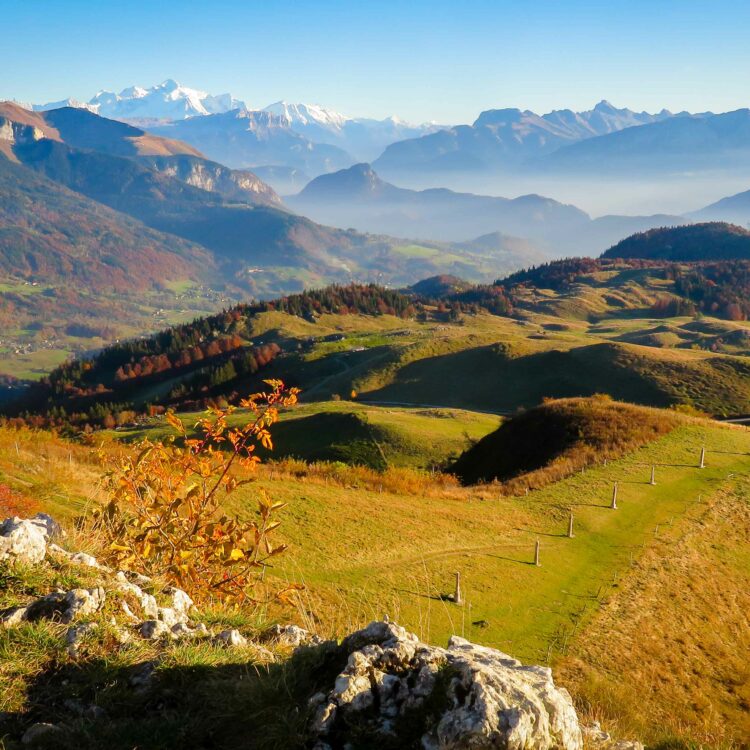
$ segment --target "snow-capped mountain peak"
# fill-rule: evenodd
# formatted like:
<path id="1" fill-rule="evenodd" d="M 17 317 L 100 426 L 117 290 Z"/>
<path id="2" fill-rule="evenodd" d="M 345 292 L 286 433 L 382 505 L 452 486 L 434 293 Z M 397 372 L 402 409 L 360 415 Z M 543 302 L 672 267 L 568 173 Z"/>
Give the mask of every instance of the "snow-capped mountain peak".
<path id="1" fill-rule="evenodd" d="M 202 91 L 184 86 L 172 79 L 168 79 L 150 88 L 134 86 L 123 89 L 119 94 L 109 91 L 100 91 L 90 100 L 89 105 L 100 115 L 114 119 L 133 119 L 178 120 L 196 116 L 220 113 L 239 108 L 245 108 L 245 104 L 227 93 L 215 96 Z"/>
<path id="2" fill-rule="evenodd" d="M 316 104 L 292 103 L 281 100 L 265 107 L 264 111 L 270 112 L 288 121 L 289 125 L 311 126 L 316 125 L 327 129 L 338 130 L 344 126 L 346 122 L 351 119 L 339 113 Z"/>

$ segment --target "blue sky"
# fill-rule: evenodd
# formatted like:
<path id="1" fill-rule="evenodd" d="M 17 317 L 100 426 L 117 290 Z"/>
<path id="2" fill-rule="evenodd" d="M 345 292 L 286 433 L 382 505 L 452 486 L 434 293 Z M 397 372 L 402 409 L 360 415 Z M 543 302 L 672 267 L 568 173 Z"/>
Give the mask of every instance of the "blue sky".
<path id="1" fill-rule="evenodd" d="M 467 0 L 336 1 L 216 0 L 209 2 L 142 0 L 1 0 L 3 71 L 0 81 L 0 97 L 39 102 L 67 97 L 88 98 L 101 88 L 119 90 L 131 84 L 151 85 L 169 77 L 212 93 L 230 92 L 258 108 L 280 99 L 321 103 L 350 115 L 383 117 L 392 113 L 416 121 L 471 122 L 484 109 L 513 106 L 541 111 L 565 107 L 588 109 L 601 98 L 636 109 L 710 110 L 724 111 L 750 105 L 750 3 L 731 0 L 619 0 L 538 0 L 534 2 Z"/>

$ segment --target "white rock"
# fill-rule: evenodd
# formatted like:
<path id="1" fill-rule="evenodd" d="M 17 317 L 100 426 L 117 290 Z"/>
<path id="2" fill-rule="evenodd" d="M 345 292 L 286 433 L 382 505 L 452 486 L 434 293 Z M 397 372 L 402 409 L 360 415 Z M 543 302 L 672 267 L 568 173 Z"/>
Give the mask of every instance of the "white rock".
<path id="1" fill-rule="evenodd" d="M 187 617 L 171 608 L 167 607 L 159 607 L 157 613 L 157 619 L 165 623 L 165 625 L 169 628 L 179 623 L 187 623 Z"/>
<path id="2" fill-rule="evenodd" d="M 317 636 L 313 636 L 310 632 L 293 624 L 283 626 L 276 624 L 267 630 L 264 635 L 267 639 L 272 640 L 280 645 L 285 646 L 297 647 L 304 644 L 317 644 L 321 643 L 321 639 Z"/>
<path id="3" fill-rule="evenodd" d="M 84 552 L 77 552 L 72 555 L 70 559 L 73 563 L 84 565 L 90 567 L 107 571 L 110 569 L 100 564 L 96 558 Z"/>
<path id="4" fill-rule="evenodd" d="M 0 622 L 2 622 L 3 627 L 8 628 L 16 626 L 25 621 L 27 617 L 27 607 L 23 606 L 19 606 L 4 611 L 0 617 Z"/>
<path id="5" fill-rule="evenodd" d="M 5 520 L 0 526 L 0 561 L 18 562 L 29 564 L 35 564 L 40 562 L 45 558 L 48 534 L 46 526 L 33 520 L 14 517 Z"/>
<path id="6" fill-rule="evenodd" d="M 70 552 L 51 542 L 47 547 L 47 552 L 59 555 L 65 557 L 70 563 L 83 565 L 109 572 L 111 569 L 100 564 L 96 558 L 84 552 Z"/>
<path id="7" fill-rule="evenodd" d="M 184 622 L 178 622 L 171 627 L 170 630 L 172 637 L 177 639 L 185 637 L 191 637 L 196 635 L 196 630 L 192 629 Z"/>
<path id="8" fill-rule="evenodd" d="M 48 539 L 65 537 L 65 535 L 59 524 L 50 516 L 44 513 L 37 513 L 34 517 L 29 520 L 43 530 L 45 535 Z"/>
<path id="9" fill-rule="evenodd" d="M 163 592 L 172 597 L 172 609 L 180 615 L 184 616 L 186 621 L 190 611 L 194 608 L 194 602 L 186 592 L 176 587 L 169 587 Z"/>
<path id="10" fill-rule="evenodd" d="M 113 629 L 113 633 L 117 641 L 120 645 L 124 645 L 131 642 L 133 637 L 131 631 L 123 627 L 119 627 L 115 626 Z"/>
<path id="11" fill-rule="evenodd" d="M 77 653 L 80 642 L 93 632 L 98 628 L 98 624 L 94 622 L 79 624 L 81 625 L 70 627 L 66 634 L 66 642 L 68 649 L 68 653 L 73 656 Z"/>
<path id="12" fill-rule="evenodd" d="M 571 698 L 565 690 L 554 685 L 551 669 L 524 665 L 499 651 L 473 644 L 461 638 L 452 637 L 446 650 L 420 643 L 417 637 L 392 623 L 377 622 L 343 640 L 342 649 L 349 654 L 347 664 L 318 708 L 314 729 L 322 739 L 337 727 L 341 729 L 356 721 L 375 736 L 392 732 L 394 719 L 417 707 L 441 684 L 447 707 L 434 725 L 425 728 L 421 745 L 427 750 L 491 749 L 518 750 L 582 750 L 583 739 Z M 446 669 L 444 681 L 437 681 L 440 668 Z"/>
<path id="13" fill-rule="evenodd" d="M 594 721 L 590 726 L 583 726 L 582 731 L 588 748 L 592 748 L 596 750 L 644 750 L 644 746 L 641 742 L 633 740 L 616 740 L 607 732 L 602 729 L 598 721 Z"/>
<path id="14" fill-rule="evenodd" d="M 78 616 L 86 616 L 91 615 L 97 612 L 103 607 L 106 597 L 105 590 L 101 587 L 89 589 L 74 589 L 66 593 L 64 601 L 65 609 L 62 614 L 63 622 L 70 622 Z"/>
<path id="15" fill-rule="evenodd" d="M 247 645 L 247 640 L 237 629 L 227 629 L 214 636 L 214 641 L 228 647 L 242 647 Z"/>
<path id="16" fill-rule="evenodd" d="M 170 628 L 163 622 L 159 620 L 145 620 L 138 628 L 140 634 L 144 639 L 151 640 L 156 640 L 166 636 L 170 636 L 171 634 Z"/>
<path id="17" fill-rule="evenodd" d="M 116 588 L 123 593 L 130 594 L 136 599 L 145 617 L 149 619 L 158 619 L 159 609 L 156 600 L 154 596 L 143 591 L 140 586 L 129 581 L 125 573 L 120 570 L 116 576 Z"/>
<path id="18" fill-rule="evenodd" d="M 128 619 L 132 622 L 138 622 L 139 618 L 135 615 L 126 601 L 121 601 L 121 608 L 124 613 Z"/>
<path id="19" fill-rule="evenodd" d="M 68 592 L 54 591 L 47 595 L 38 599 L 23 607 L 14 608 L 3 613 L 1 619 L 4 627 L 12 627 L 24 621 L 33 621 L 47 619 L 56 619 L 68 624 L 80 616 L 86 616 L 94 614 L 100 610 L 105 602 L 106 595 L 102 586 L 90 589 L 74 589 Z"/>
<path id="20" fill-rule="evenodd" d="M 595 721 L 589 726 L 582 726 L 582 733 L 587 742 L 600 744 L 611 741 L 610 734 L 601 729 L 599 721 Z"/>

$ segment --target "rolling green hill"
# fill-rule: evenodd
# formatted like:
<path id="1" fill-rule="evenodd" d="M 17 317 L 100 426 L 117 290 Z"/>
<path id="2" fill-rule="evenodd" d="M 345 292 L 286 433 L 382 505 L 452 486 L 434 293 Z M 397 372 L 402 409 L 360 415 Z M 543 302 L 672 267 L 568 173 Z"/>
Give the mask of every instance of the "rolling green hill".
<path id="1" fill-rule="evenodd" d="M 727 416 L 750 413 L 750 329 L 744 321 L 726 321 L 696 314 L 671 316 L 660 301 L 680 299 L 663 267 L 601 266 L 597 264 L 554 289 L 517 284 L 507 291 L 513 309 L 507 314 L 491 314 L 482 301 L 491 288 L 452 293 L 438 301 L 371 286 L 336 287 L 253 306 L 239 306 L 229 312 L 156 337 L 106 350 L 89 366 L 66 366 L 52 374 L 52 394 L 43 388 L 29 393 L 21 409 L 44 414 L 51 403 L 77 415 L 73 422 L 101 421 L 105 409 L 145 411 L 151 405 L 194 408 L 213 399 L 234 399 L 259 387 L 261 378 L 277 377 L 302 389 L 304 401 L 322 402 L 356 393 L 359 401 L 384 405 L 446 407 L 506 414 L 538 405 L 544 398 L 564 398 L 606 393 L 616 399 L 649 406 L 693 408 L 706 413 Z M 256 347 L 277 347 L 261 374 L 243 364 Z M 142 374 L 118 383 L 113 379 L 116 368 L 141 363 Z M 200 356 L 189 351 L 200 341 L 204 350 Z M 215 339 L 217 348 L 209 357 L 205 347 Z M 171 360 L 167 363 L 154 364 L 164 354 Z"/>
<path id="2" fill-rule="evenodd" d="M 405 467 L 429 469 L 443 465 L 498 426 L 500 420 L 496 416 L 456 409 L 437 409 L 372 406 L 344 400 L 301 404 L 283 412 L 274 432 L 275 447 L 272 452 L 260 449 L 258 454 L 265 459 L 300 459 L 308 462 L 325 461 L 365 466 L 381 471 L 391 468 Z M 145 425 L 114 433 L 127 441 L 161 438 L 172 432 L 162 419 L 154 418 Z M 230 418 L 230 424 L 241 424 L 247 416 L 242 409 Z M 186 423 L 191 424 L 199 417 L 199 413 L 183 415 Z"/>

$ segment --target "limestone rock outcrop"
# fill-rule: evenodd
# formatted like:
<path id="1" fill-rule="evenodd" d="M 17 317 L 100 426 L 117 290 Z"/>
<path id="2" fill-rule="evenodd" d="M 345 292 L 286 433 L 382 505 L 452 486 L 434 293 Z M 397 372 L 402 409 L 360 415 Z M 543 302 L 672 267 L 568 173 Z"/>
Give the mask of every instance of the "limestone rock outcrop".
<path id="1" fill-rule="evenodd" d="M 402 726 L 419 716 L 424 723 L 421 744 L 427 750 L 491 749 L 522 750 L 581 750 L 583 743 L 582 733 L 571 698 L 565 689 L 555 686 L 550 668 L 525 665 L 499 651 L 474 644 L 456 636 L 451 639 L 447 649 L 429 646 L 402 628 L 388 622 L 375 622 L 344 639 L 341 647 L 348 656 L 346 665 L 327 694 L 319 693 L 311 702 L 317 707 L 314 729 L 320 739 L 319 748 L 337 747 L 353 727 L 394 740 Z"/>
<path id="2" fill-rule="evenodd" d="M 7 518 L 0 525 L 0 562 L 7 561 L 13 563 L 20 563 L 33 564 L 41 562 L 44 558 L 46 553 L 48 540 L 52 535 L 55 529 L 49 517 L 42 513 L 30 519 L 22 519 L 18 517 Z"/>

